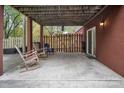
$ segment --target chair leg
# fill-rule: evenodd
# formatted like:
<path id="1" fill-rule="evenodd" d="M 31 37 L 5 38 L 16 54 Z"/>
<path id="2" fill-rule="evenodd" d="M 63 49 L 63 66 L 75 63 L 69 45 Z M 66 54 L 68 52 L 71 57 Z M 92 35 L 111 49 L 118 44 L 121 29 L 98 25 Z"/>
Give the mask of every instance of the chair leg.
<path id="1" fill-rule="evenodd" d="M 28 69 L 28 65 L 25 64 L 25 67 L 27 71 Z"/>
<path id="2" fill-rule="evenodd" d="M 39 61 L 40 61 L 38 57 L 36 60 L 36 61 L 38 65 L 40 65 Z"/>
<path id="3" fill-rule="evenodd" d="M 46 57 L 48 57 L 48 54 L 46 54 Z"/>

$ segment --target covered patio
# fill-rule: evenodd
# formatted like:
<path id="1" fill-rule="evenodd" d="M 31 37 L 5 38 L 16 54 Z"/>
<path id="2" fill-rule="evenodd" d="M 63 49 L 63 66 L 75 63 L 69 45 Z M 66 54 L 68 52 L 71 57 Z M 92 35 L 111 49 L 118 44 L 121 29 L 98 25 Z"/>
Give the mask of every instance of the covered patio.
<path id="1" fill-rule="evenodd" d="M 122 50 L 120 50 L 124 48 L 123 39 L 124 41 L 123 34 L 123 25 L 122 27 L 123 22 L 121 21 L 124 17 L 123 15 L 124 7 L 122 6 L 112 6 L 94 5 L 90 6 L 86 5 L 67 5 L 63 6 L 59 5 L 53 6 L 38 6 L 16 5 L 11 6 L 16 9 L 27 17 L 27 24 L 25 21 L 24 28 L 24 52 L 29 51 L 33 49 L 32 21 L 37 22 L 40 26 L 40 48 L 44 48 L 43 33 L 43 26 L 62 26 L 62 29 L 64 29 L 64 26 L 84 26 L 85 33 L 84 33 L 82 42 L 83 41 L 82 45 L 87 47 L 84 47 L 84 51 L 81 51 L 76 53 L 74 52 L 70 53 L 66 51 L 62 52 L 57 52 L 53 55 L 49 55 L 49 58 L 40 58 L 40 68 L 22 73 L 20 73 L 18 67 L 21 61 L 21 59 L 18 54 L 10 55 L 3 55 L 3 35 L 4 27 L 3 29 L 4 15 L 3 17 L 4 11 L 4 6 L 0 6 L 0 62 L 0 87 L 124 87 L 124 80 L 122 76 L 124 76 L 123 63 L 123 54 Z M 96 39 L 95 44 L 96 42 L 96 47 L 94 48 L 92 43 L 94 43 L 93 41 L 88 44 L 93 47 L 88 47 L 87 40 L 88 42 L 88 33 L 91 29 L 91 28 L 95 29 L 96 33 Z M 92 57 L 87 56 L 87 52 L 91 51 Z M 93 36 L 91 32 L 89 35 Z M 120 33 L 116 32 L 120 30 Z M 27 47 L 27 51 L 26 51 L 25 47 Z M 11 64 L 8 62 L 14 62 Z M 27 30 L 25 29 L 27 25 Z M 25 45 L 27 41 L 27 46 Z"/>

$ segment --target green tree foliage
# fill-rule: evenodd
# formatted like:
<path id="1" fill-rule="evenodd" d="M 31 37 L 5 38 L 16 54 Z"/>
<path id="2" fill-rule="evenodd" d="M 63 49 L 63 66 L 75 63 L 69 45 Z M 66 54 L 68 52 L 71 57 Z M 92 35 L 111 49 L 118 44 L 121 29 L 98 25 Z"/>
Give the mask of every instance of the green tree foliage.
<path id="1" fill-rule="evenodd" d="M 69 33 L 74 33 L 82 26 L 64 26 L 64 31 L 62 31 L 62 26 L 45 26 L 44 29 L 44 35 L 48 35 L 46 36 L 53 35 L 64 34 L 66 31 L 67 35 Z"/>
<path id="2" fill-rule="evenodd" d="M 40 25 L 33 21 L 33 36 L 36 37 L 40 36 Z"/>
<path id="3" fill-rule="evenodd" d="M 44 26 L 44 35 L 48 35 L 47 36 L 51 35 L 62 34 L 61 27 L 62 26 Z"/>
<path id="4" fill-rule="evenodd" d="M 17 36 L 15 37 L 19 36 L 22 36 L 23 32 L 22 34 L 22 18 L 23 16 L 17 11 L 10 6 L 4 6 L 4 38 L 9 38 L 10 36 L 14 37 Z"/>

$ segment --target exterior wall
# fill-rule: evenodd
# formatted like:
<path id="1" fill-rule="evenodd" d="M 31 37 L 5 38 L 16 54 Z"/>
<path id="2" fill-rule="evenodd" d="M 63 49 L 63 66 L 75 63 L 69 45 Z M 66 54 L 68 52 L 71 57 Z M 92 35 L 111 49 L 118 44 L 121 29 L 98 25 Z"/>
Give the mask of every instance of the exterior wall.
<path id="1" fill-rule="evenodd" d="M 3 22 L 4 24 L 3 19 L 4 21 L 3 16 L 3 8 L 4 8 L 1 4 L 0 6 L 0 75 L 4 74 L 3 73 Z"/>
<path id="2" fill-rule="evenodd" d="M 98 16 L 86 25 L 85 26 L 85 31 L 90 28 L 94 26 L 96 26 L 96 56 L 99 61 L 106 65 L 113 70 L 123 76 L 124 76 L 124 6 L 110 6 L 105 10 Z M 105 24 L 104 27 L 103 27 L 98 24 L 102 21 L 100 20 L 105 20 Z"/>

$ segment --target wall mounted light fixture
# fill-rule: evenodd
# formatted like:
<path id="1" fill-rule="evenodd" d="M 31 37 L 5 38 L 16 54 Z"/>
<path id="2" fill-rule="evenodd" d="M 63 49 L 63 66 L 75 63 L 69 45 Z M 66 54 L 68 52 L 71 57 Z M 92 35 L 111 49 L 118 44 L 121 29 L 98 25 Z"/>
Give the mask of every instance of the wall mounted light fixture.
<path id="1" fill-rule="evenodd" d="M 106 24 L 106 20 L 102 19 L 99 24 L 101 29 L 101 30 L 105 30 Z"/>
<path id="2" fill-rule="evenodd" d="M 104 26 L 105 25 L 105 21 L 103 20 L 101 20 L 100 25 L 100 26 Z"/>
<path id="3" fill-rule="evenodd" d="M 104 26 L 104 22 L 100 22 L 100 26 Z"/>

